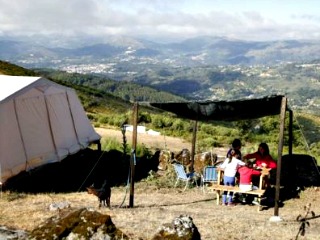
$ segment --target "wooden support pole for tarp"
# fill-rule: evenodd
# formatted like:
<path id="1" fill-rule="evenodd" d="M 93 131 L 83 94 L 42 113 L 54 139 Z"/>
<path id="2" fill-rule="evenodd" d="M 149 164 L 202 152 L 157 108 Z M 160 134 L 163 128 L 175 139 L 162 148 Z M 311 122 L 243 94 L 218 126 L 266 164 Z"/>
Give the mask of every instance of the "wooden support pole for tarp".
<path id="1" fill-rule="evenodd" d="M 191 153 L 191 163 L 192 169 L 193 171 L 194 161 L 195 151 L 196 141 L 197 131 L 198 121 L 196 120 L 194 121 L 193 130 L 192 144 Z"/>
<path id="2" fill-rule="evenodd" d="M 293 111 L 291 110 L 289 110 L 289 131 L 288 129 L 289 133 L 289 141 L 288 154 L 291 155 L 292 155 L 293 151 Z"/>
<path id="3" fill-rule="evenodd" d="M 285 97 L 282 98 L 280 113 L 280 131 L 279 136 L 278 153 L 277 170 L 276 177 L 275 196 L 275 200 L 274 215 L 276 219 L 279 215 L 279 204 L 280 190 L 281 170 L 282 154 L 283 150 L 284 134 L 285 119 L 287 102 L 287 98 Z"/>
<path id="4" fill-rule="evenodd" d="M 130 161 L 130 170 L 131 168 L 130 175 L 130 190 L 129 207 L 132 208 L 134 207 L 134 178 L 135 174 L 136 156 L 137 137 L 137 133 L 138 109 L 138 104 L 136 103 L 134 103 L 133 110 L 133 115 L 132 119 L 133 123 L 133 127 L 132 144 L 132 149 Z"/>

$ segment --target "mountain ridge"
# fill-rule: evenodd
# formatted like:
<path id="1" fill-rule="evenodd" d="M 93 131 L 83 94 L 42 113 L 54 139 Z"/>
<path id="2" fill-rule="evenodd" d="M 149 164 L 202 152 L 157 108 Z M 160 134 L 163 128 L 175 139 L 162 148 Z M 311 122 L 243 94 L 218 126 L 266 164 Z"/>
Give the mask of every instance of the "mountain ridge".
<path id="1" fill-rule="evenodd" d="M 319 59 L 320 49 L 320 43 L 309 40 L 302 41 L 298 40 L 264 41 L 266 42 L 237 40 L 220 37 L 210 37 L 206 36 L 187 39 L 180 42 L 170 43 L 158 43 L 141 39 L 127 38 L 121 36 L 117 42 L 116 38 L 106 39 L 100 42 L 91 41 L 81 46 L 74 45 L 67 48 L 52 44 L 44 45 L 41 41 L 19 40 L 11 40 L 0 37 L 0 58 L 14 63 L 19 63 L 26 67 L 38 67 L 42 65 L 60 66 L 68 60 L 68 64 L 79 63 L 74 57 L 80 58 L 85 62 L 111 62 L 128 55 L 134 58 L 145 57 L 151 57 L 155 59 L 160 63 L 165 64 L 168 59 L 180 66 L 225 65 L 251 65 L 263 64 L 272 65 L 281 62 L 299 61 L 301 62 Z M 59 60 L 61 64 L 53 62 Z"/>
<path id="2" fill-rule="evenodd" d="M 220 100 L 253 97 L 274 94 L 288 95 L 291 106 L 296 109 L 311 109 L 314 113 L 320 108 L 320 78 L 319 67 L 320 43 L 308 40 L 302 41 L 295 40 L 262 42 L 254 41 L 246 41 L 221 37 L 211 37 L 207 36 L 187 39 L 183 41 L 171 43 L 158 43 L 142 39 L 127 38 L 123 36 L 119 38 L 110 38 L 100 42 L 91 40 L 88 45 L 82 44 L 74 45 L 74 48 L 63 48 L 58 43 L 56 47 L 45 47 L 40 41 L 22 41 L 6 39 L 0 38 L 0 59 L 9 59 L 13 63 L 31 69 L 53 69 L 68 73 L 78 73 L 97 76 L 103 78 L 97 82 L 86 81 L 85 85 L 105 91 L 112 91 L 110 85 L 106 87 L 103 79 L 110 79 L 120 82 L 132 83 L 177 95 L 187 99 L 200 100 Z M 133 97 L 125 96 L 125 99 L 132 101 L 149 101 L 141 95 Z M 1 41 L 5 41 L 6 45 L 1 45 Z"/>

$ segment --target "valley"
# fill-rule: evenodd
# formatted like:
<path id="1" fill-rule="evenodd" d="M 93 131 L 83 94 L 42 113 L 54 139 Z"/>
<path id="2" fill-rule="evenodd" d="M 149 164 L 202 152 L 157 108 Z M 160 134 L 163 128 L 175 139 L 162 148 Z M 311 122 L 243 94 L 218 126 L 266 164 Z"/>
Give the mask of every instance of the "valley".
<path id="1" fill-rule="evenodd" d="M 50 76 L 64 75 L 60 78 L 68 78 L 71 83 L 92 87 L 112 94 L 130 101 L 155 101 L 155 99 L 149 99 L 145 92 L 132 93 L 132 89 L 147 88 L 145 91 L 162 91 L 191 100 L 228 100 L 246 98 L 254 98 L 268 95 L 279 94 L 288 96 L 290 107 L 295 110 L 317 114 L 320 106 L 320 64 L 319 60 L 320 44 L 314 41 L 291 40 L 285 41 L 246 41 L 221 37 L 213 37 L 203 36 L 170 43 L 160 43 L 121 36 L 123 37 L 107 38 L 103 41 L 89 41 L 79 39 L 79 44 L 63 42 L 59 39 L 40 39 L 36 42 L 25 39 L 0 39 L 0 59 L 28 68 L 37 70 L 41 74 L 49 69 L 58 73 Z M 80 80 L 74 80 L 69 77 L 74 75 L 91 76 Z M 169 101 L 169 96 L 159 98 L 157 101 Z M 123 93 L 123 88 L 131 88 L 131 93 Z M 120 82 L 127 86 L 114 86 Z M 104 84 L 113 80 L 112 86 Z M 121 92 L 117 90 L 121 88 Z"/>

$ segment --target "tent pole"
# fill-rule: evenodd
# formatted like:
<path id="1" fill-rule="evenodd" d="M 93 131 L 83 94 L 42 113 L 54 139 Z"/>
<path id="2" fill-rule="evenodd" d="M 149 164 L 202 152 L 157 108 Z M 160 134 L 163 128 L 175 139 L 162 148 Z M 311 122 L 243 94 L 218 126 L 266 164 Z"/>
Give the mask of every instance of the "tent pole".
<path id="1" fill-rule="evenodd" d="M 279 137 L 278 152 L 277 171 L 276 176 L 275 203 L 274 212 L 274 216 L 273 220 L 278 219 L 276 220 L 280 220 L 279 217 L 279 203 L 280 189 L 281 169 L 282 155 L 283 149 L 284 135 L 285 117 L 287 102 L 287 98 L 285 97 L 283 97 L 281 102 L 280 119 L 280 130 Z"/>
<path id="2" fill-rule="evenodd" d="M 134 207 L 134 180 L 135 172 L 136 158 L 136 154 L 137 136 L 137 131 L 138 113 L 138 103 L 135 102 L 133 108 L 133 120 L 132 118 L 133 123 L 133 127 L 132 144 L 132 151 L 130 161 L 130 170 L 131 168 L 130 175 L 130 190 L 129 207 L 132 208 Z"/>
<path id="3" fill-rule="evenodd" d="M 75 124 L 75 122 L 72 110 L 70 101 L 68 93 L 68 91 L 65 92 L 65 93 L 68 104 L 69 109 L 71 118 L 72 119 L 72 123 L 73 129 L 77 139 L 78 144 L 81 146 L 80 140 L 79 137 Z M 97 145 L 98 143 L 98 148 L 102 146 L 99 146 L 98 142 Z"/>
<path id="4" fill-rule="evenodd" d="M 20 120 L 18 114 L 17 107 L 17 103 L 15 99 L 13 101 L 15 115 L 18 127 L 19 133 L 20 138 L 22 143 L 25 159 L 25 170 L 27 170 L 28 160 L 28 156 L 26 147 L 23 135 L 21 128 Z"/>
<path id="5" fill-rule="evenodd" d="M 44 99 L 46 110 L 47 119 L 50 131 L 51 138 L 53 146 L 54 146 L 56 157 L 60 160 L 61 160 L 58 153 L 58 149 L 55 138 L 52 126 L 52 122 L 51 120 L 49 108 L 48 104 L 48 100 L 46 95 L 44 95 Z"/>

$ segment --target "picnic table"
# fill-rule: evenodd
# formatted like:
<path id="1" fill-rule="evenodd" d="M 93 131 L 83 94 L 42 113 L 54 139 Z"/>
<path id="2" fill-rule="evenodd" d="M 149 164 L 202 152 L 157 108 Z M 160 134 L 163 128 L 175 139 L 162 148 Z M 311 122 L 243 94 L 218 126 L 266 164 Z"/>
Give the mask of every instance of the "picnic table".
<path id="1" fill-rule="evenodd" d="M 268 186 L 269 182 L 270 172 L 271 168 L 261 168 L 261 174 L 259 178 L 259 184 L 258 189 L 254 190 L 246 191 L 241 190 L 238 185 L 234 186 L 227 186 L 223 184 L 223 170 L 218 168 L 218 175 L 216 183 L 212 183 L 211 186 L 208 186 L 208 190 L 211 190 L 216 192 L 216 202 L 218 206 L 220 203 L 220 197 L 223 191 L 229 191 L 235 193 L 239 193 L 255 195 L 257 196 L 259 205 L 258 206 L 258 212 L 259 210 L 260 212 L 261 208 L 260 201 L 261 203 L 261 198 L 264 194 Z"/>

